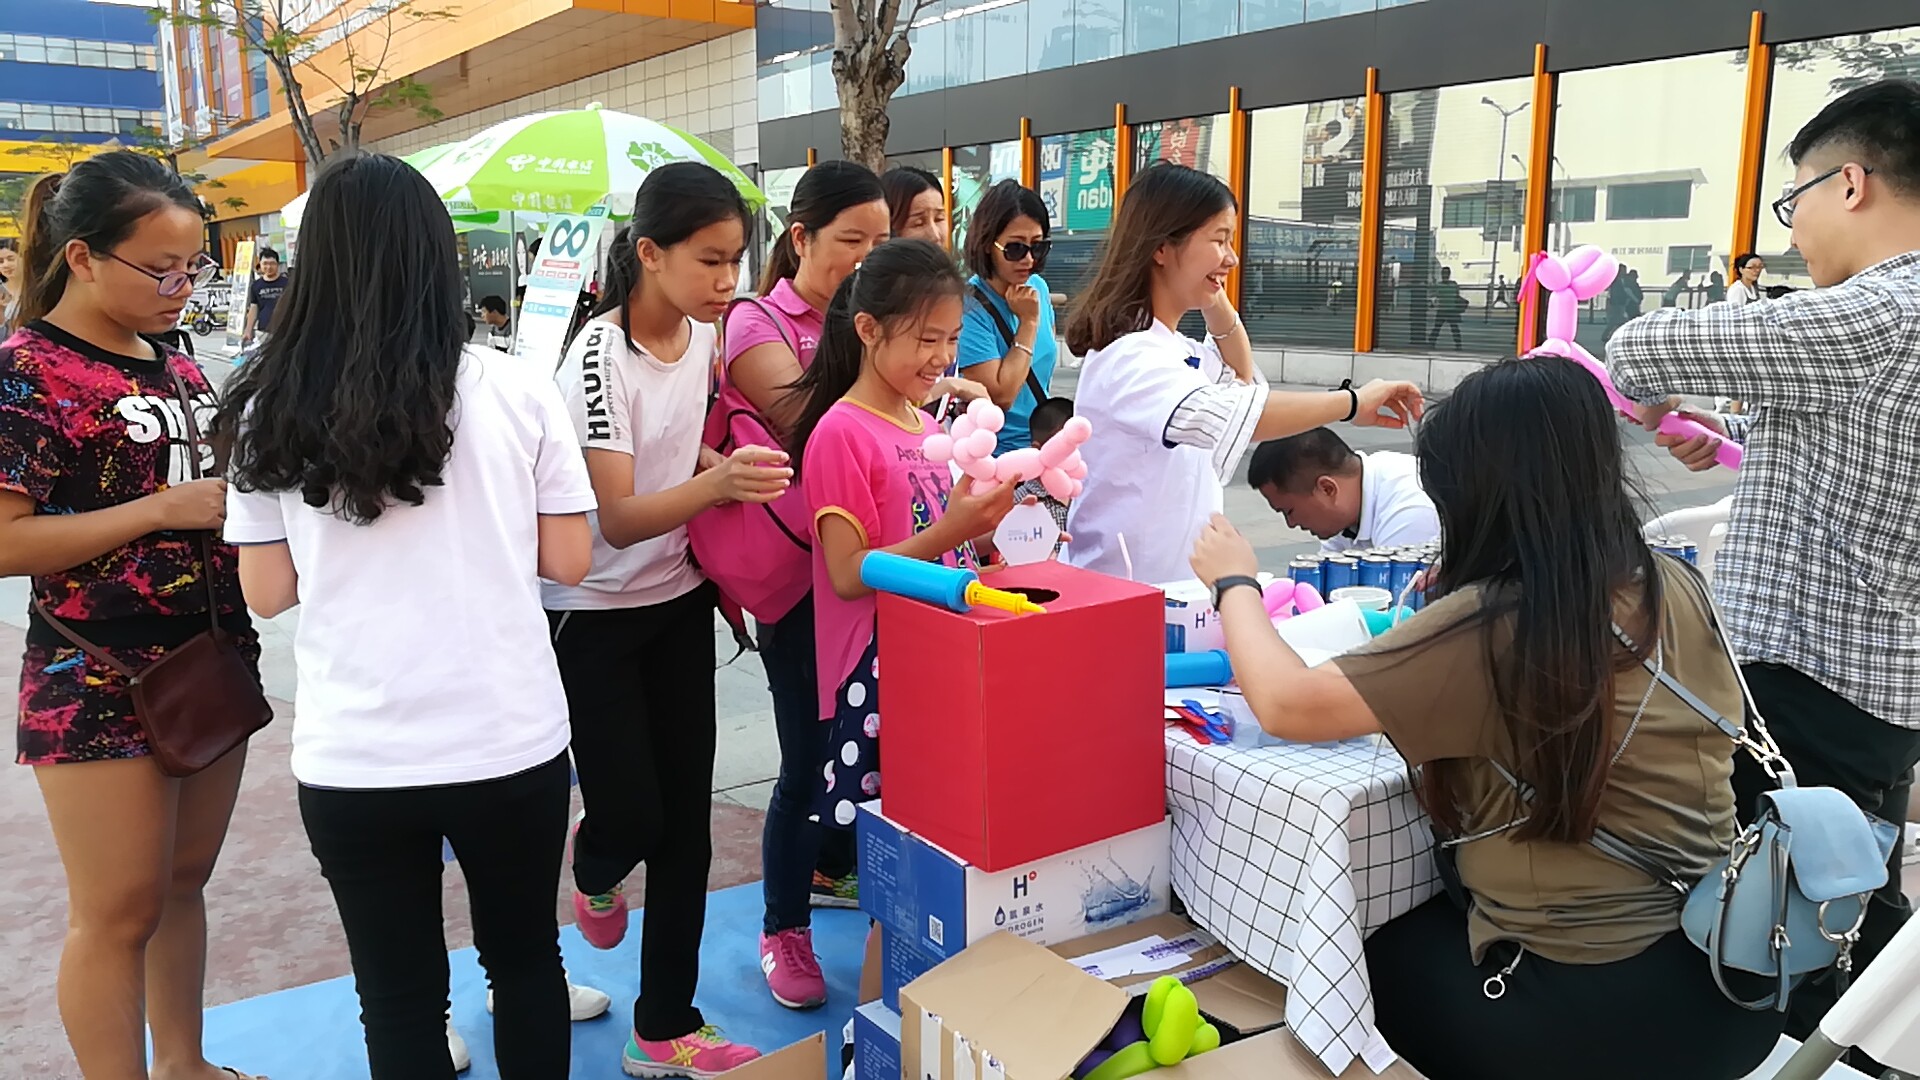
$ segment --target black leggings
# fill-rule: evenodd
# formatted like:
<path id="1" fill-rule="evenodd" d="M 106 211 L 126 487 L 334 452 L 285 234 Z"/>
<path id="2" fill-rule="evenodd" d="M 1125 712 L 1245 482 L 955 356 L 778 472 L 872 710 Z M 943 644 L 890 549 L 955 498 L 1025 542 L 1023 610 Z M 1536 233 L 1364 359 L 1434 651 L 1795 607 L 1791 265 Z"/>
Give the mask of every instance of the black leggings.
<path id="1" fill-rule="evenodd" d="M 633 1010 L 633 1028 L 641 1039 L 657 1041 L 683 1037 L 705 1023 L 695 1004 L 711 858 L 711 794 L 716 746 L 714 587 L 705 584 L 682 597 L 649 607 L 549 613 L 572 725 L 572 748 L 586 817 L 574 843 L 573 876 L 577 889 L 591 895 L 614 889 L 643 862 L 647 867 L 640 953 L 640 993 Z"/>
<path id="2" fill-rule="evenodd" d="M 1491 1001 L 1482 990 L 1487 980 L 1514 960 L 1515 945 L 1496 942 L 1481 965 L 1471 964 L 1465 916 L 1442 895 L 1379 929 L 1365 945 L 1378 1029 L 1395 1051 L 1430 1080 L 1736 1080 L 1756 1069 L 1778 1041 L 1785 1020 L 1778 1012 L 1750 1012 L 1728 1001 L 1714 985 L 1704 953 L 1675 930 L 1635 957 L 1607 964 L 1567 966 L 1527 953 L 1506 980 L 1506 994 Z M 1763 995 L 1768 986 L 1734 972 L 1733 988 L 1751 998 Z"/>
<path id="3" fill-rule="evenodd" d="M 496 998 L 494 1045 L 502 1080 L 549 1080 L 567 1075 L 571 1059 L 568 997 L 558 941 L 554 884 L 561 864 L 569 793 L 569 767 L 564 753 L 542 766 L 506 778 L 468 784 L 417 788 L 350 790 L 299 787 L 299 806 L 310 843 L 341 914 L 360 1003 L 372 1080 L 453 1080 L 446 1034 L 449 972 L 442 913 L 443 837 L 451 844 L 467 883 L 476 949 Z"/>

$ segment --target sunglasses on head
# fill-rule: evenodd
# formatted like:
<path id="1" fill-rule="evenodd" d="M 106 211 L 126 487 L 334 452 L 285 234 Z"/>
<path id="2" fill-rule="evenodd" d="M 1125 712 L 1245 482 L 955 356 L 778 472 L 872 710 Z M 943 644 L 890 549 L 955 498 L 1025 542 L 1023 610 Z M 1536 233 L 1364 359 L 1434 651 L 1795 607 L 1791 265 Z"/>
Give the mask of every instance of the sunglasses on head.
<path id="1" fill-rule="evenodd" d="M 1007 261 L 1017 263 L 1031 257 L 1037 261 L 1045 259 L 1052 247 L 1052 240 L 1043 239 L 1032 243 L 1016 241 L 1003 244 L 997 243 L 994 246 Z"/>
<path id="2" fill-rule="evenodd" d="M 220 265 L 209 256 L 203 253 L 190 260 L 187 269 L 159 273 L 149 270 L 108 251 L 104 253 L 107 257 L 155 280 L 158 294 L 165 298 L 174 298 L 209 283 L 218 271 Z"/>

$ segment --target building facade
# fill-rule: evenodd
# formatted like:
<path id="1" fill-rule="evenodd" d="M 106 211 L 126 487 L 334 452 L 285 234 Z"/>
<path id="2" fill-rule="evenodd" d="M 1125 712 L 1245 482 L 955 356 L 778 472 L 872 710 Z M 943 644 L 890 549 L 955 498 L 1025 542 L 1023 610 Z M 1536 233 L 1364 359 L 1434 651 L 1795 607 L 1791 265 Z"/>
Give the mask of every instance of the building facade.
<path id="1" fill-rule="evenodd" d="M 106 148 L 152 140 L 165 125 L 165 98 L 155 25 L 147 10 L 85 0 L 25 0 L 0 4 L 0 185 L 14 189 L 35 174 L 65 169 L 73 161 Z M 0 222 L 0 235 L 12 235 L 16 225 L 7 214 Z"/>
<path id="2" fill-rule="evenodd" d="M 1752 249 L 1768 259 L 1767 284 L 1806 287 L 1805 269 L 1767 207 L 1791 172 L 1782 154 L 1794 131 L 1832 97 L 1880 76 L 1920 75 L 1920 6 L 1908 0 L 1477 0 L 935 0 L 914 24 L 907 82 L 890 108 L 892 156 L 948 176 L 958 230 L 987 182 L 1017 176 L 1038 190 L 1052 211 L 1056 241 L 1048 281 L 1071 295 L 1086 279 L 1128 178 L 1162 160 L 1209 170 L 1230 185 L 1242 203 L 1240 309 L 1272 372 L 1290 380 L 1327 384 L 1349 376 L 1402 375 L 1440 388 L 1520 344 L 1519 289 L 1529 252 L 1594 243 L 1614 254 L 1625 268 L 1614 290 L 1587 305 L 1580 336 L 1593 348 L 1626 316 L 1663 305 L 1699 306 L 1722 296 L 1733 256 Z M 827 0 L 778 0 L 760 14 L 757 73 L 761 160 L 776 204 L 810 158 L 838 154 Z"/>

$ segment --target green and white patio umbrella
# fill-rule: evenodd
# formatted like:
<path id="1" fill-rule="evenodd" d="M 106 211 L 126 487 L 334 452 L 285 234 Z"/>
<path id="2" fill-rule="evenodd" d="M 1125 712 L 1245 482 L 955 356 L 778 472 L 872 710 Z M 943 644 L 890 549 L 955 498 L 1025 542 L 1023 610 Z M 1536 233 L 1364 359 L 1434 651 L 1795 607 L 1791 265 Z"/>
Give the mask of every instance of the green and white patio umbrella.
<path id="1" fill-rule="evenodd" d="M 754 209 L 765 205 L 765 197 L 738 167 L 708 144 L 682 131 L 638 116 L 606 109 L 596 103 L 581 109 L 533 114 L 504 121 L 475 135 L 422 170 L 453 213 L 497 211 L 584 212 L 594 205 L 604 205 L 612 217 L 630 216 L 634 192 L 652 169 L 667 163 L 687 161 L 707 163 L 733 182 Z"/>

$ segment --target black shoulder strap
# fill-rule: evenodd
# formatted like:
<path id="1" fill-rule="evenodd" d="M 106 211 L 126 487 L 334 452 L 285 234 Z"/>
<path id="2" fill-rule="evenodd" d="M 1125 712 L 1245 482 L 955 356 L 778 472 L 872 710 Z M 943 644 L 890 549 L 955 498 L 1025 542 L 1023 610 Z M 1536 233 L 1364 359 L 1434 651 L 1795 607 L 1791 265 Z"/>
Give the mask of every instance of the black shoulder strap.
<path id="1" fill-rule="evenodd" d="M 1015 332 L 992 299 L 988 291 L 976 282 L 970 288 L 996 327 L 1006 349 L 1011 350 L 1014 343 Z M 1034 396 L 1036 406 L 1047 400 L 1047 391 L 1033 370 L 1030 356 L 1030 362 L 1025 384 Z"/>

